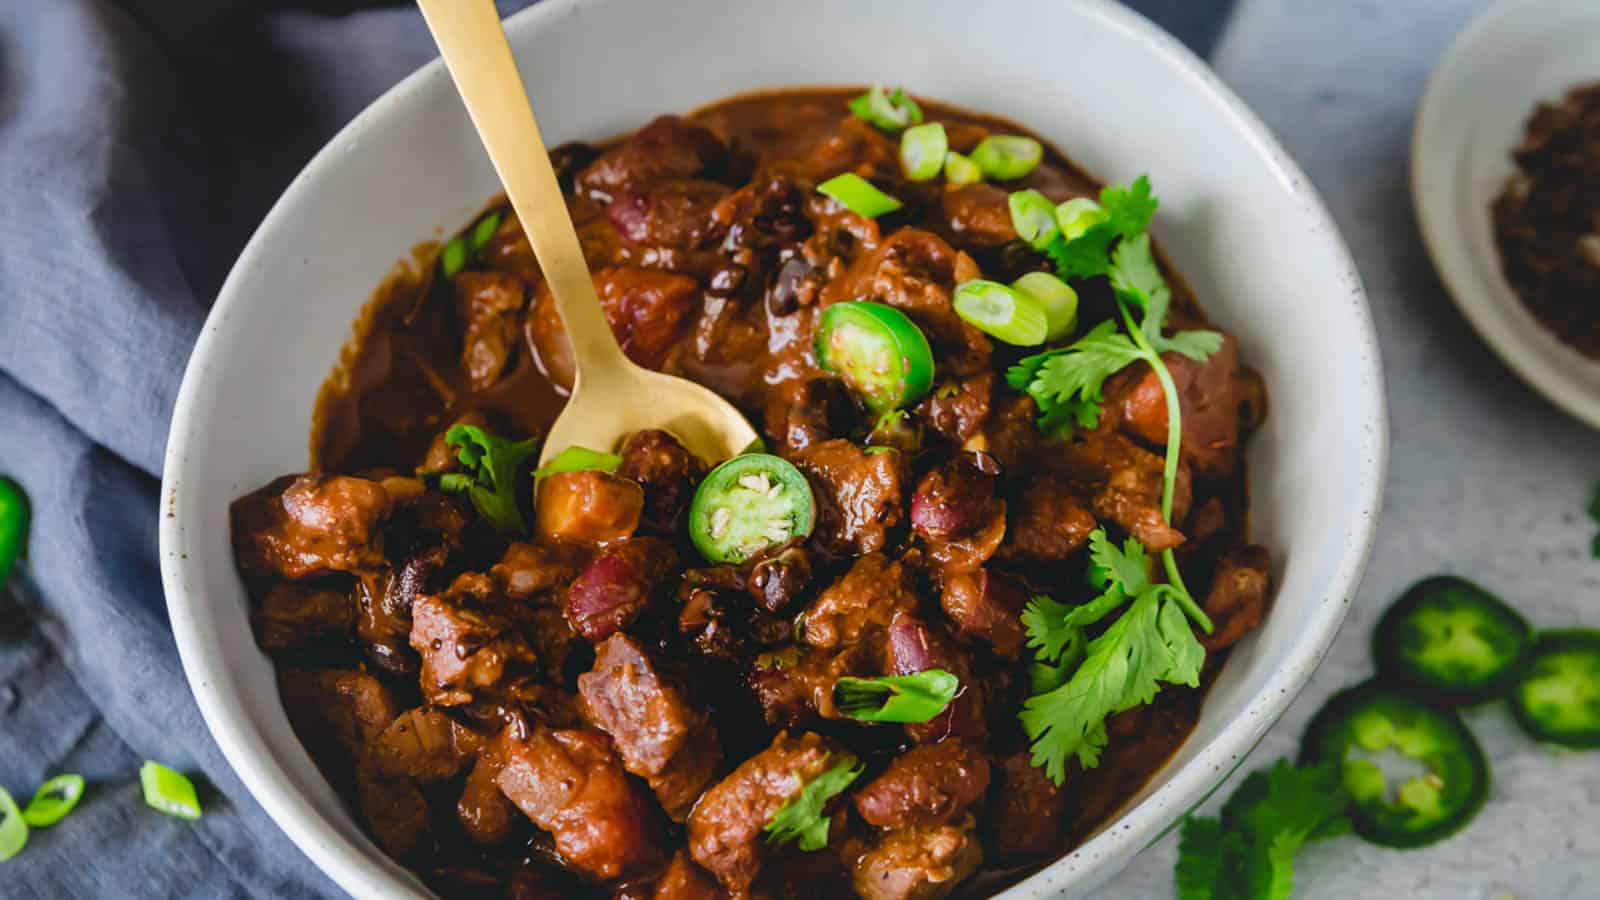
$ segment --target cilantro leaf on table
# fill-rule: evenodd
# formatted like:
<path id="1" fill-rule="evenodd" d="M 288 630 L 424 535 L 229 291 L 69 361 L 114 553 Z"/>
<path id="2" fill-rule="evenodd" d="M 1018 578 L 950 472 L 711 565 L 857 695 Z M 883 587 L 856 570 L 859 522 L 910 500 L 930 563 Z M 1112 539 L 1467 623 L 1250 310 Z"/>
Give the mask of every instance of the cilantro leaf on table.
<path id="1" fill-rule="evenodd" d="M 831 818 L 823 814 L 828 802 L 847 788 L 862 772 L 864 768 L 852 754 L 839 754 L 840 762 L 803 785 L 800 792 L 784 803 L 763 830 L 768 843 L 795 842 L 801 850 L 809 852 L 827 847 Z"/>
<path id="2" fill-rule="evenodd" d="M 455 425 L 446 432 L 446 443 L 457 450 L 458 459 L 467 469 L 467 473 L 448 473 L 440 477 L 439 486 L 444 491 L 467 494 L 476 509 L 501 532 L 527 534 L 528 528 L 517 494 L 521 474 L 537 456 L 540 443 L 536 438 L 518 442 L 499 437 L 473 425 Z"/>
<path id="3" fill-rule="evenodd" d="M 1030 644 L 1046 650 L 1069 646 L 1070 637 L 1130 600 L 1128 609 L 1087 646 L 1084 661 L 1063 685 L 1028 698 L 1019 717 L 1032 746 L 1032 761 L 1059 785 L 1064 781 L 1067 758 L 1075 756 L 1082 768 L 1094 768 L 1106 741 L 1105 718 L 1152 700 L 1162 683 L 1197 685 L 1204 654 L 1170 585 L 1151 583 L 1144 548 L 1131 538 L 1120 551 L 1099 528 L 1091 538 L 1091 557 L 1105 581 L 1103 594 L 1083 606 L 1069 609 L 1058 603 L 1031 602 Z M 1052 614 L 1059 614 L 1054 622 L 1044 621 Z M 1052 661 L 1041 653 L 1043 663 Z"/>
<path id="4" fill-rule="evenodd" d="M 1281 758 L 1272 767 L 1251 773 L 1223 806 L 1220 818 L 1191 817 L 1184 823 L 1175 878 L 1180 900 L 1286 900 L 1293 894 L 1293 860 L 1305 843 L 1346 833 L 1351 825 L 1345 814 L 1349 802 L 1336 767 L 1328 764 L 1300 768 Z"/>

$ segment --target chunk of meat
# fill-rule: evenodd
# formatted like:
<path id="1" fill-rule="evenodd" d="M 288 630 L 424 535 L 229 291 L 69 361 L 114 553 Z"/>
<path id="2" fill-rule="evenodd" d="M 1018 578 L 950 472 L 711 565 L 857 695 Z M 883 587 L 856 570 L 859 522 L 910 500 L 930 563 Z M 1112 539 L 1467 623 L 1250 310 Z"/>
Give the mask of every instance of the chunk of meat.
<path id="1" fill-rule="evenodd" d="M 688 817 L 688 848 L 695 861 L 732 893 L 739 894 L 748 889 L 759 872 L 765 851 L 762 833 L 776 812 L 808 783 L 836 764 L 834 751 L 817 734 L 808 732 L 797 737 L 781 732 L 770 746 L 748 759 L 704 794 Z"/>
<path id="2" fill-rule="evenodd" d="M 496 780 L 502 791 L 533 823 L 553 836 L 557 851 L 568 866 L 591 877 L 606 880 L 640 874 L 660 865 L 664 859 L 648 797 L 629 779 L 604 734 L 583 730 L 552 730 L 538 726 L 524 739 L 511 738 L 504 742 L 504 764 Z"/>
<path id="3" fill-rule="evenodd" d="M 942 669 L 955 675 L 960 681 L 959 691 L 942 713 L 925 722 L 906 724 L 907 735 L 919 743 L 929 743 L 956 736 L 982 737 L 987 730 L 982 689 L 974 679 L 968 657 L 939 627 L 925 622 L 911 613 L 896 613 L 888 628 L 884 654 L 886 670 L 893 675 L 908 675 L 931 669 Z"/>
<path id="4" fill-rule="evenodd" d="M 893 759 L 883 773 L 856 792 L 853 799 L 857 811 L 868 824 L 886 828 L 935 826 L 956 821 L 984 797 L 990 782 L 990 764 L 987 755 L 968 743 L 957 739 L 933 744 L 920 745 Z"/>
<path id="5" fill-rule="evenodd" d="M 781 455 L 791 456 L 834 438 L 841 438 L 851 433 L 859 417 L 856 403 L 848 387 L 839 379 L 829 376 L 821 376 L 788 384 L 768 392 L 763 420 L 767 436 Z"/>
<path id="6" fill-rule="evenodd" d="M 366 479 L 339 475 L 298 475 L 279 479 L 260 490 L 237 500 L 231 505 L 232 533 L 236 564 L 246 576 L 272 575 L 297 580 L 330 572 L 377 568 L 384 564 L 381 528 L 393 507 L 389 495 L 378 483 Z"/>
<path id="7" fill-rule="evenodd" d="M 478 756 L 464 782 L 457 804 L 457 818 L 463 829 L 474 842 L 483 845 L 493 845 L 503 842 L 511 834 L 515 809 L 498 785 L 497 780 L 503 765 L 503 757 L 497 741 L 490 749 Z"/>
<path id="8" fill-rule="evenodd" d="M 711 876 L 698 866 L 685 849 L 679 849 L 674 855 L 667 868 L 655 885 L 650 900 L 727 900 L 728 896 Z"/>
<path id="9" fill-rule="evenodd" d="M 839 172 L 852 171 L 864 175 L 896 175 L 900 171 L 896 143 L 864 119 L 853 116 L 844 116 L 838 120 L 834 130 L 827 138 L 813 147 L 803 163 L 807 172 L 828 173 L 819 177 L 828 177 Z"/>
<path id="10" fill-rule="evenodd" d="M 1265 547 L 1249 545 L 1230 551 L 1220 562 L 1202 607 L 1215 626 L 1212 635 L 1198 635 L 1207 650 L 1218 650 L 1232 645 L 1261 622 L 1270 598 L 1270 556 Z"/>
<path id="11" fill-rule="evenodd" d="M 419 596 L 414 608 L 410 645 L 422 655 L 421 687 L 430 703 L 447 706 L 470 703 L 478 692 L 499 690 L 508 678 L 531 670 L 538 660 L 516 621 L 490 603 L 496 589 L 488 575 L 469 573 L 459 576 L 443 594 Z"/>
<path id="12" fill-rule="evenodd" d="M 715 658 L 737 658 L 758 652 L 763 648 L 784 643 L 792 639 L 793 627 L 788 621 L 752 608 L 754 604 L 745 587 L 743 574 L 734 566 L 719 566 L 686 572 L 677 594 L 681 605 L 678 621 L 680 633 L 694 651 L 703 656 Z"/>
<path id="13" fill-rule="evenodd" d="M 1116 433 L 1092 432 L 1067 446 L 1059 458 L 1062 470 L 1076 483 L 1080 492 L 1089 495 L 1091 509 L 1099 519 L 1111 521 L 1136 538 L 1151 552 L 1160 552 L 1181 545 L 1186 538 L 1160 513 L 1164 459 L 1134 444 L 1128 438 Z M 1174 494 L 1172 522 L 1181 522 L 1186 518 L 1192 495 L 1188 466 L 1180 464 Z"/>
<path id="14" fill-rule="evenodd" d="M 952 623 L 958 636 L 985 644 L 998 656 L 1011 661 L 1018 658 L 1027 637 L 1020 618 L 1028 598 L 1024 585 L 1011 576 L 989 569 L 979 569 L 975 571 L 949 575 L 945 578 L 941 598 L 941 606 Z"/>
<path id="15" fill-rule="evenodd" d="M 363 573 L 358 584 L 357 600 L 356 637 L 369 663 L 384 673 L 397 676 L 416 675 L 421 661 L 409 644 L 412 625 L 412 610 L 418 597 L 427 592 L 433 576 L 448 558 L 445 548 L 436 546 L 414 553 L 394 572 Z"/>
<path id="16" fill-rule="evenodd" d="M 995 373 L 986 371 L 970 377 L 952 381 L 938 387 L 914 408 L 915 415 L 935 432 L 957 446 L 965 444 L 982 430 L 992 407 L 996 381 Z"/>
<path id="17" fill-rule="evenodd" d="M 999 463 L 1005 472 L 1036 471 L 1036 466 L 1041 459 L 1053 457 L 1058 449 L 1053 442 L 1048 442 L 1037 426 L 1039 411 L 1033 399 L 1025 395 L 1011 395 L 996 402 L 982 429 L 972 440 L 980 443 Z"/>
<path id="18" fill-rule="evenodd" d="M 877 674 L 877 654 L 871 641 L 863 641 L 832 652 L 816 651 L 799 652 L 791 648 L 788 655 L 760 660 L 747 676 L 747 683 L 768 724 L 775 727 L 796 728 L 815 725 L 819 719 L 841 718 L 833 699 L 834 684 L 841 676 L 868 677 Z"/>
<path id="19" fill-rule="evenodd" d="M 364 672 L 345 670 L 279 669 L 278 680 L 283 705 L 293 729 L 321 769 L 347 772 L 363 755 L 366 747 L 394 721 L 400 710 L 388 688 L 374 676 Z"/>
<path id="20" fill-rule="evenodd" d="M 585 717 L 596 727 L 610 735 L 626 770 L 648 781 L 669 818 L 681 822 L 717 770 L 722 758 L 716 729 L 706 712 L 690 702 L 682 688 L 666 675 L 632 638 L 618 633 L 597 646 L 594 668 L 577 679 Z"/>
<path id="21" fill-rule="evenodd" d="M 911 588 L 909 574 L 901 562 L 891 560 L 881 554 L 869 554 L 858 559 L 842 577 L 820 594 L 805 615 L 802 640 L 813 647 L 829 649 L 857 641 L 868 628 L 887 626 L 898 612 L 914 610 L 920 600 Z"/>
<path id="22" fill-rule="evenodd" d="M 624 443 L 619 453 L 621 460 L 616 475 L 639 483 L 643 489 L 643 522 L 647 528 L 661 534 L 676 534 L 682 527 L 686 511 L 696 486 L 706 472 L 705 464 L 684 447 L 676 438 L 664 431 L 651 429 L 633 433 Z"/>
<path id="23" fill-rule="evenodd" d="M 369 761 L 375 775 L 386 778 L 407 777 L 423 782 L 436 781 L 456 775 L 483 749 L 486 738 L 436 709 L 420 707 L 401 714 L 371 742 L 368 748 Z"/>
<path id="24" fill-rule="evenodd" d="M 547 541 L 565 541 L 595 547 L 604 546 L 629 538 L 637 528 L 644 508 L 645 494 L 638 482 L 601 471 L 591 469 L 547 475 L 541 480 L 537 490 L 536 531 L 541 539 Z"/>
<path id="25" fill-rule="evenodd" d="M 817 522 L 813 540 L 827 552 L 857 556 L 883 550 L 888 544 L 890 531 L 901 522 L 904 502 L 904 465 L 898 453 L 871 453 L 847 440 L 835 439 L 810 446 L 796 454 L 793 461 L 811 482 L 817 505 Z"/>
<path id="26" fill-rule="evenodd" d="M 1029 751 L 1023 750 L 1001 758 L 995 768 L 994 786 L 987 818 L 990 845 L 1001 862 L 1016 863 L 1054 855 L 1061 846 L 1068 797 L 1063 788 L 1056 786 L 1041 769 L 1031 764 Z"/>
<path id="27" fill-rule="evenodd" d="M 702 179 L 670 179 L 620 191 L 606 209 L 607 216 L 620 235 L 633 243 L 687 249 L 699 247 L 708 239 L 714 227 L 712 212 L 731 191 L 725 185 Z"/>
<path id="28" fill-rule="evenodd" d="M 1162 355 L 1178 393 L 1182 429 L 1181 456 L 1201 478 L 1224 478 L 1237 470 L 1241 433 L 1241 410 L 1245 403 L 1245 377 L 1241 370 L 1237 339 L 1225 334 L 1222 347 L 1201 363 L 1173 351 Z M 1111 378 L 1105 386 L 1106 406 L 1124 432 L 1158 446 L 1166 446 L 1169 423 L 1164 392 L 1152 368 L 1141 362 Z"/>
<path id="29" fill-rule="evenodd" d="M 770 549 L 751 562 L 746 583 L 746 590 L 766 612 L 776 614 L 791 606 L 806 590 L 810 584 L 813 571 L 809 554 L 800 543 Z"/>
<path id="30" fill-rule="evenodd" d="M 977 183 L 946 190 L 941 195 L 944 224 L 954 245 L 965 248 L 982 249 L 994 248 L 1018 239 L 1011 217 L 1009 205 L 1009 191 L 989 183 Z"/>
<path id="31" fill-rule="evenodd" d="M 461 271 L 452 280 L 457 319 L 462 325 L 463 341 L 461 355 L 461 369 L 471 390 L 484 390 L 499 380 L 519 345 L 520 315 L 527 301 L 525 283 L 513 273 L 492 271 Z"/>
<path id="32" fill-rule="evenodd" d="M 414 780 L 407 778 L 382 778 L 364 769 L 356 774 L 358 804 L 369 831 L 388 855 L 402 860 L 417 851 L 430 832 L 430 811 L 425 798 Z"/>
<path id="33" fill-rule="evenodd" d="M 721 249 L 733 253 L 742 250 L 762 251 L 803 240 L 811 232 L 812 226 L 805 214 L 807 191 L 796 179 L 783 173 L 771 172 L 762 174 L 722 199 L 712 214 L 713 225 L 722 235 Z M 775 312 L 780 315 L 794 311 L 790 308 Z"/>
<path id="34" fill-rule="evenodd" d="M 852 864 L 853 884 L 858 895 L 866 900 L 936 900 L 949 896 L 958 884 L 976 871 L 982 861 L 982 848 L 970 818 L 960 824 L 921 828 L 904 828 L 888 832 L 877 844 L 860 855 Z"/>
<path id="35" fill-rule="evenodd" d="M 594 284 L 608 321 L 623 350 L 635 362 L 651 368 L 659 367 L 668 351 L 700 304 L 701 292 L 694 278 L 658 269 L 627 267 L 606 267 L 593 272 Z M 528 328 L 542 363 L 556 384 L 571 387 L 573 367 L 570 345 L 546 282 L 539 283 Z"/>
<path id="36" fill-rule="evenodd" d="M 1086 504 L 1064 477 L 1046 475 L 1031 478 L 1019 488 L 1009 505 L 1010 517 L 1004 548 L 1005 557 L 1016 561 L 1057 562 L 1084 548 L 1098 523 Z"/>
<path id="37" fill-rule="evenodd" d="M 665 578 L 676 566 L 677 554 L 672 545 L 661 539 L 649 537 L 636 537 L 609 547 L 585 567 L 569 587 L 564 603 L 564 612 L 568 622 L 576 632 L 592 642 L 602 641 L 631 624 L 651 602 Z"/>
<path id="38" fill-rule="evenodd" d="M 579 555 L 567 546 L 518 542 L 509 544 L 500 561 L 491 568 L 489 573 L 499 590 L 509 599 L 524 600 L 548 594 L 571 582 L 579 570 Z"/>
<path id="39" fill-rule="evenodd" d="M 603 153 L 575 176 L 576 188 L 602 199 L 609 199 L 626 187 L 668 178 L 685 178 L 716 173 L 727 163 L 727 147 L 711 131 L 676 115 L 666 115 L 657 118 L 615 147 Z"/>
<path id="40" fill-rule="evenodd" d="M 337 589 L 287 582 L 278 582 L 271 585 L 255 604 L 251 618 L 252 630 L 260 647 L 267 651 L 292 649 L 338 640 L 348 636 L 353 626 L 355 606 L 349 589 Z"/>
<path id="41" fill-rule="evenodd" d="M 873 250 L 857 259 L 843 276 L 827 284 L 820 302 L 825 306 L 835 302 L 866 299 L 881 302 L 902 310 L 921 328 L 931 344 L 942 374 L 956 376 L 974 375 L 988 369 L 993 346 L 989 338 L 956 315 L 950 299 L 956 280 L 957 251 L 932 232 L 907 226 L 893 233 Z"/>

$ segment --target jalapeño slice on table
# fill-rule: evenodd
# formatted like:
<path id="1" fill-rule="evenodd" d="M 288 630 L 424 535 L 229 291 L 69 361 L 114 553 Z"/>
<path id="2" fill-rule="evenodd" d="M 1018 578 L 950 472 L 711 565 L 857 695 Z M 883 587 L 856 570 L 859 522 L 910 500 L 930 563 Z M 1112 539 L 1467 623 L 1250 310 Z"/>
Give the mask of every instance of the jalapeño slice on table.
<path id="1" fill-rule="evenodd" d="M 1387 611 L 1374 632 L 1374 654 L 1383 676 L 1401 683 L 1430 698 L 1453 705 L 1481 702 L 1498 694 L 1508 685 L 1534 638 L 1527 622 L 1497 597 L 1472 582 L 1454 576 L 1434 576 L 1416 583 Z"/>
<path id="2" fill-rule="evenodd" d="M 1529 659 L 1515 679 L 1510 692 L 1511 709 L 1518 722 L 1533 736 L 1540 740 L 1577 748 L 1600 748 L 1600 629 L 1569 629 L 1539 634 Z"/>
<path id="3" fill-rule="evenodd" d="M 1394 848 L 1426 845 L 1452 834 L 1469 821 L 1483 805 L 1489 786 L 1489 772 L 1483 752 L 1460 718 L 1450 709 L 1433 705 L 1376 682 L 1367 682 L 1337 694 L 1315 715 L 1303 739 L 1301 755 L 1303 763 L 1337 762 L 1344 785 L 1352 799 L 1351 815 L 1355 832 L 1372 842 Z"/>
<path id="4" fill-rule="evenodd" d="M 834 303 L 823 310 L 815 341 L 815 353 L 820 367 L 839 375 L 873 411 L 880 414 L 908 405 L 927 393 L 933 382 L 934 365 L 931 347 L 922 332 L 905 314 L 890 306 L 868 301 Z"/>
<path id="5" fill-rule="evenodd" d="M 711 471 L 698 487 L 689 509 L 689 531 L 692 542 L 707 560 L 718 563 L 742 563 L 769 548 L 809 536 L 816 516 L 813 494 L 804 475 L 786 460 L 769 454 L 749 453 L 726 461 Z"/>
<path id="6" fill-rule="evenodd" d="M 4 476 L 0 476 L 0 590 L 4 589 L 17 562 L 25 548 L 30 515 L 27 498 L 15 482 Z"/>

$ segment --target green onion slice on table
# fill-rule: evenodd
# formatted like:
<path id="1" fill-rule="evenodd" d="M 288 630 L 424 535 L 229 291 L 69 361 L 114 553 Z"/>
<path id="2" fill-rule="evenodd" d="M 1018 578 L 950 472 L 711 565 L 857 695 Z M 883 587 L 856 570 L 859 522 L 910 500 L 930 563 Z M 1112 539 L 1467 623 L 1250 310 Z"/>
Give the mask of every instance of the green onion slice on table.
<path id="1" fill-rule="evenodd" d="M 27 843 L 29 830 L 21 812 L 11 794 L 0 786 L 0 861 L 5 861 L 15 856 L 23 850 Z"/>
<path id="2" fill-rule="evenodd" d="M 140 778 L 145 802 L 153 808 L 168 815 L 189 820 L 199 820 L 202 811 L 192 781 L 183 774 L 154 761 L 145 761 L 140 770 Z"/>
<path id="3" fill-rule="evenodd" d="M 85 789 L 85 779 L 79 774 L 61 774 L 49 779 L 40 786 L 22 813 L 23 818 L 29 826 L 38 828 L 49 827 L 59 822 L 75 808 Z"/>
<path id="4" fill-rule="evenodd" d="M 956 286 L 952 303 L 958 316 L 981 331 L 1007 343 L 1018 346 L 1034 346 L 1044 343 L 1049 332 L 1049 318 L 1042 303 L 1030 295 L 1001 283 L 974 278 Z"/>

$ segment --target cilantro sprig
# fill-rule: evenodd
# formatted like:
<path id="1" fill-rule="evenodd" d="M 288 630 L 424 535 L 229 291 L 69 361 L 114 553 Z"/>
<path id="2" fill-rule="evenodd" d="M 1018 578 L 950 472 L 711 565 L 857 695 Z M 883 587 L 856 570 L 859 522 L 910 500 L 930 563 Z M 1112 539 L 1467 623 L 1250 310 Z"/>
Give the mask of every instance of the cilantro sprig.
<path id="1" fill-rule="evenodd" d="M 1282 759 L 1269 769 L 1255 771 L 1245 779 L 1223 807 L 1219 818 L 1191 817 L 1184 823 L 1175 873 L 1178 900 L 1288 900 L 1293 890 L 1293 861 L 1305 843 L 1349 832 L 1351 823 L 1345 814 L 1349 802 L 1336 767 L 1329 765 L 1297 767 Z"/>
<path id="2" fill-rule="evenodd" d="M 1064 782 L 1067 759 L 1075 756 L 1081 768 L 1094 768 L 1107 741 L 1105 720 L 1112 715 L 1152 701 L 1162 683 L 1198 686 L 1204 651 L 1189 625 L 1188 594 L 1171 584 L 1150 581 L 1150 560 L 1142 545 L 1130 537 L 1119 550 L 1099 528 L 1091 536 L 1091 570 L 1103 584 L 1102 594 L 1075 609 L 1045 597 L 1035 597 L 1022 616 L 1040 665 L 1051 666 L 1083 645 L 1083 661 L 1062 684 L 1029 697 L 1018 716 L 1032 746 L 1031 762 L 1059 785 Z M 1092 641 L 1086 641 L 1084 630 L 1126 605 L 1126 611 Z"/>
<path id="3" fill-rule="evenodd" d="M 837 754 L 838 763 L 803 785 L 799 793 L 792 797 L 780 807 L 763 830 L 766 842 L 777 844 L 793 842 L 803 851 L 811 852 L 827 847 L 831 820 L 824 813 L 826 805 L 858 778 L 864 768 L 853 754 Z"/>
<path id="4" fill-rule="evenodd" d="M 457 450 L 458 458 L 467 469 L 467 473 L 447 473 L 439 477 L 439 487 L 446 491 L 467 494 L 476 509 L 501 532 L 527 534 L 528 528 L 517 494 L 521 474 L 538 454 L 540 440 L 511 441 L 489 433 L 476 425 L 455 425 L 446 432 L 446 443 Z"/>

